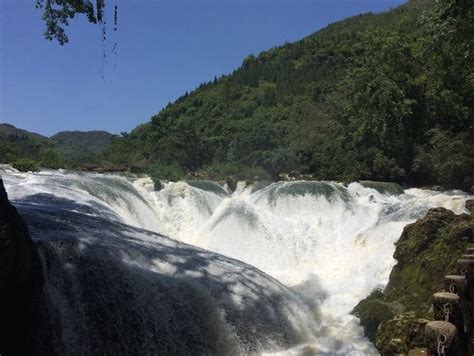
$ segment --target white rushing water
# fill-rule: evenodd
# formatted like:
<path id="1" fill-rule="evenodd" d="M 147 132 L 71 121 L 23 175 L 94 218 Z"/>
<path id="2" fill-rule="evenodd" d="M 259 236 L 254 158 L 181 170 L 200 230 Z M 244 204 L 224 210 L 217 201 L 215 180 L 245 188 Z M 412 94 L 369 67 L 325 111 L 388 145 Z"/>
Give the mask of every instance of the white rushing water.
<path id="1" fill-rule="evenodd" d="M 463 210 L 467 196 L 460 192 L 439 192 L 417 189 L 399 190 L 396 185 L 379 184 L 377 190 L 358 183 L 352 183 L 346 187 L 340 183 L 295 181 L 245 186 L 241 184 L 232 195 L 214 182 L 187 182 L 167 183 L 161 191 L 155 192 L 149 178 L 128 178 L 116 175 L 84 174 L 49 171 L 33 174 L 18 173 L 4 168 L 3 174 L 10 199 L 21 206 L 34 206 L 46 195 L 69 200 L 94 210 L 81 212 L 92 217 L 98 214 L 103 218 L 167 236 L 178 241 L 177 248 L 184 248 L 182 242 L 225 256 L 242 261 L 263 271 L 283 284 L 287 290 L 282 291 L 263 275 L 255 280 L 258 289 L 277 290 L 285 295 L 285 308 L 291 309 L 288 325 L 294 330 L 298 329 L 301 337 L 285 336 L 289 341 L 273 347 L 268 346 L 272 342 L 262 342 L 261 347 L 240 347 L 240 352 L 270 352 L 297 353 L 310 350 L 321 353 L 364 354 L 375 352 L 374 348 L 363 336 L 357 319 L 349 314 L 354 306 L 375 288 L 383 288 L 396 261 L 392 257 L 396 242 L 405 226 L 423 216 L 429 208 L 442 206 L 460 214 Z M 252 294 L 246 282 L 241 281 L 239 295 L 231 292 L 233 299 L 246 298 L 245 293 Z M 161 273 L 168 268 L 170 276 L 176 272 L 173 266 L 162 261 L 145 265 L 159 266 Z M 152 246 L 154 236 L 157 244 L 164 244 L 159 235 L 147 235 L 146 246 Z M 230 275 L 243 266 L 228 262 Z M 254 325 L 246 318 L 246 328 L 254 328 L 263 320 L 257 318 Z M 222 267 L 219 273 L 214 273 L 214 279 L 225 279 Z M 224 314 L 231 311 L 221 306 Z"/>

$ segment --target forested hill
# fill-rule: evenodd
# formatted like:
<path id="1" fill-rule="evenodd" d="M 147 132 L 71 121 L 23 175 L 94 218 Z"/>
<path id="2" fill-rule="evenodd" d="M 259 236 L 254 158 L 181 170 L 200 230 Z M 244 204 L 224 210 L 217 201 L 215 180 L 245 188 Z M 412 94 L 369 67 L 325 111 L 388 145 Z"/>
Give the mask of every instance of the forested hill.
<path id="1" fill-rule="evenodd" d="M 36 133 L 30 132 L 26 130 L 20 129 L 10 124 L 6 123 L 1 123 L 0 126 L 0 138 L 5 138 L 9 137 L 36 139 L 41 142 L 46 143 L 51 143 L 50 139 L 49 138 Z"/>
<path id="2" fill-rule="evenodd" d="M 102 155 L 114 135 L 105 131 L 61 131 L 51 137 L 59 151 L 69 160 L 77 163 L 84 162 L 88 163 L 95 160 Z"/>
<path id="3" fill-rule="evenodd" d="M 13 164 L 21 170 L 35 170 L 39 168 L 37 162 L 44 161 L 44 165 L 53 168 L 60 168 L 56 163 L 58 159 L 59 155 L 54 146 L 54 142 L 48 138 L 39 134 L 20 129 L 10 124 L 2 123 L 0 126 L 0 164 Z"/>
<path id="4" fill-rule="evenodd" d="M 469 188 L 473 185 L 472 124 L 474 74 L 472 63 L 472 24 L 467 23 L 473 12 L 470 1 L 442 1 L 431 15 L 426 12 L 435 8 L 430 1 L 413 1 L 387 13 L 361 15 L 334 24 L 300 41 L 269 50 L 245 59 L 241 67 L 231 74 L 202 85 L 191 93 L 185 95 L 124 137 L 114 141 L 109 151 L 109 158 L 125 165 L 141 159 L 159 167 L 168 166 L 165 170 L 186 171 L 204 169 L 230 172 L 260 167 L 272 174 L 293 170 L 312 173 L 321 178 L 342 180 L 365 179 L 388 180 L 419 184 L 440 183 L 447 186 Z M 459 2 L 465 8 L 452 10 Z"/>
<path id="5" fill-rule="evenodd" d="M 57 169 L 62 168 L 79 169 L 103 164 L 104 159 L 103 154 L 113 135 L 104 131 L 89 131 L 85 132 L 77 131 L 68 131 L 60 132 L 49 138 L 36 133 L 17 128 L 11 124 L 0 124 L 0 163 L 12 164 L 16 168 L 23 170 L 37 170 L 41 167 Z"/>
<path id="6" fill-rule="evenodd" d="M 185 95 L 124 137 L 114 140 L 108 151 L 108 159 L 121 164 L 130 164 L 140 160 L 156 176 L 202 170 L 231 174 L 264 170 L 272 175 L 293 170 L 312 174 L 321 179 L 351 180 L 362 179 L 387 180 L 416 184 L 437 184 L 470 190 L 473 185 L 474 163 L 473 145 L 474 45 L 474 2 L 467 0 L 420 1 L 413 1 L 386 13 L 360 15 L 334 24 L 297 42 L 283 45 L 246 58 L 240 67 L 231 74 L 204 84 L 191 93 Z"/>

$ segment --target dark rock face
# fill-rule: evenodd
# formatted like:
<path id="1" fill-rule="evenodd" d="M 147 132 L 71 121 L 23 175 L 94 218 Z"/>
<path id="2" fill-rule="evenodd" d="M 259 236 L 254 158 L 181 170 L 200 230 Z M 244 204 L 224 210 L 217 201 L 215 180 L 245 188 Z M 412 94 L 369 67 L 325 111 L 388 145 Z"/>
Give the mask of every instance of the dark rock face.
<path id="1" fill-rule="evenodd" d="M 429 210 L 425 217 L 412 224 L 406 226 L 398 242 L 394 257 L 398 262 L 391 272 L 389 281 L 385 293 L 393 299 L 399 300 L 403 305 L 421 308 L 427 312 L 431 305 L 431 298 L 432 294 L 444 288 L 444 275 L 449 274 L 456 274 L 456 261 L 461 257 L 469 243 L 473 242 L 474 216 L 471 212 L 470 216 L 466 214 L 456 215 L 451 211 L 443 208 Z"/>
<path id="2" fill-rule="evenodd" d="M 470 199 L 466 201 L 466 208 L 469 212 L 473 212 L 474 210 L 474 199 Z"/>
<path id="3" fill-rule="evenodd" d="M 229 177 L 226 181 L 227 184 L 231 192 L 234 192 L 236 189 L 238 181 L 235 177 Z"/>
<path id="4" fill-rule="evenodd" d="M 10 204 L 2 181 L 0 178 L 0 316 L 0 355 L 20 355 L 32 353 L 34 341 L 34 331 L 37 318 L 35 309 L 39 306 L 39 296 L 42 283 L 41 265 L 38 253 L 35 245 L 29 236 L 27 227 L 19 215 L 15 207 Z"/>
<path id="5" fill-rule="evenodd" d="M 391 272 L 389 282 L 384 291 L 375 291 L 368 297 L 359 303 L 354 310 L 354 314 L 359 317 L 367 336 L 374 342 L 382 355 L 390 355 L 398 353 L 407 353 L 409 349 L 422 345 L 424 341 L 424 325 L 428 320 L 433 318 L 431 307 L 433 293 L 444 290 L 444 278 L 446 274 L 457 274 L 457 260 L 461 257 L 468 246 L 474 242 L 474 213 L 457 215 L 450 211 L 443 208 L 430 209 L 425 217 L 412 224 L 406 226 L 398 242 L 394 257 L 398 262 Z"/>

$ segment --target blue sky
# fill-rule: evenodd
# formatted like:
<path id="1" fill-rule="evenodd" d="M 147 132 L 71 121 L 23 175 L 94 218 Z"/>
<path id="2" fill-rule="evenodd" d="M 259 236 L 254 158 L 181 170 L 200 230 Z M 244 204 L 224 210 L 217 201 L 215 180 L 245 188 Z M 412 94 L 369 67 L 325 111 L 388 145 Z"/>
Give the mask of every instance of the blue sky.
<path id="1" fill-rule="evenodd" d="M 232 72 L 247 55 L 302 38 L 335 21 L 357 14 L 370 11 L 379 12 L 395 7 L 406 1 L 400 0 L 143 0 L 106 0 L 110 24 L 114 5 L 118 5 L 119 26 L 116 33 L 109 32 L 106 63 L 102 58 L 103 47 L 99 27 L 91 25 L 82 17 L 77 17 L 67 29 L 71 43 L 64 46 L 43 39 L 44 25 L 41 20 L 41 12 L 34 7 L 35 0 L 0 0 L 0 122 L 7 122 L 28 130 L 48 135 L 64 130 L 89 130 L 102 129 L 117 133 L 131 130 L 137 125 L 146 121 L 168 103 L 200 84 L 222 74 Z M 117 57 L 110 52 L 113 42 L 117 43 Z"/>

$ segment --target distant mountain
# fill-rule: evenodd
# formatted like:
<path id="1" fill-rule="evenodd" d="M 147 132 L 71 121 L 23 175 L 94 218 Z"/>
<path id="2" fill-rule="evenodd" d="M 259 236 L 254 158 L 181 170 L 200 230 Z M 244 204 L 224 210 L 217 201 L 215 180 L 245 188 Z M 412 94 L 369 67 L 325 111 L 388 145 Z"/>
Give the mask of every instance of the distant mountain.
<path id="1" fill-rule="evenodd" d="M 0 163 L 12 164 L 16 168 L 23 170 L 37 170 L 40 164 L 43 166 L 53 168 L 59 168 L 61 164 L 60 156 L 54 147 L 54 142 L 47 137 L 21 129 L 19 129 L 12 125 L 4 123 L 0 125 Z"/>
<path id="2" fill-rule="evenodd" d="M 16 137 L 33 138 L 41 140 L 47 142 L 51 143 L 51 141 L 48 137 L 32 132 L 22 129 L 20 129 L 10 124 L 6 123 L 2 123 L 1 125 L 0 123 L 0 137 L 2 138 L 15 136 Z"/>
<path id="3" fill-rule="evenodd" d="M 25 159 L 30 161 L 28 167 L 34 162 L 36 166 L 41 166 L 51 168 L 80 168 L 84 165 L 95 165 L 100 163 L 103 159 L 103 154 L 114 135 L 104 131 L 90 131 L 86 132 L 76 131 L 65 131 L 57 133 L 50 138 L 18 128 L 10 124 L 5 123 L 0 125 L 0 163 L 7 163 L 20 166 L 19 162 L 23 162 Z"/>
<path id="4" fill-rule="evenodd" d="M 55 143 L 58 149 L 65 154 L 70 155 L 76 155 L 81 151 L 85 151 L 91 154 L 102 154 L 110 142 L 114 135 L 105 131 L 61 131 L 51 137 L 51 138 Z"/>

